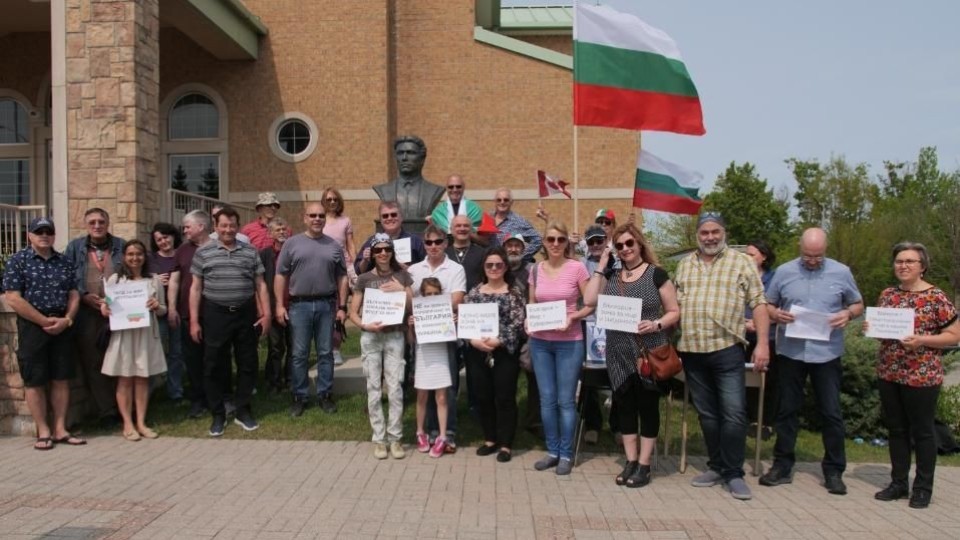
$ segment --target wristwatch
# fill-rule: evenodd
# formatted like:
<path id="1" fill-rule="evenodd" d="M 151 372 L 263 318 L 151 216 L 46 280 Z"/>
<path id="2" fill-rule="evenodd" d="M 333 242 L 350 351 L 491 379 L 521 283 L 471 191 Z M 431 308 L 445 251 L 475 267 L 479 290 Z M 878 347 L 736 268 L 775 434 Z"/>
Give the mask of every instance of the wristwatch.
<path id="1" fill-rule="evenodd" d="M 340 305 L 339 307 L 338 305 L 338 310 L 341 310 L 345 312 L 347 311 L 347 306 L 345 305 Z"/>
<path id="2" fill-rule="evenodd" d="M 663 328 L 662 325 L 661 321 L 659 319 L 655 322 L 657 323 L 657 327 L 658 331 L 662 331 Z"/>
<path id="3" fill-rule="evenodd" d="M 69 328 L 73 326 L 73 320 L 71 317 L 67 316 L 63 317 L 67 320 L 67 327 Z"/>

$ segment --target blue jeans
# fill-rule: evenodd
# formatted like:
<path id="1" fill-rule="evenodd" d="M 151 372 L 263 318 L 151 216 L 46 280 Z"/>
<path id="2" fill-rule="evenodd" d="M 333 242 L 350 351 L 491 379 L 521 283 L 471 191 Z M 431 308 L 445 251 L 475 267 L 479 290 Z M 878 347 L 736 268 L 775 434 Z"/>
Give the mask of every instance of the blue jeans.
<path id="1" fill-rule="evenodd" d="M 584 359 L 584 344 L 582 340 L 570 341 L 549 341 L 536 338 L 530 338 L 530 353 L 540 394 L 541 416 L 548 454 L 566 459 L 573 459 L 573 442 L 576 426 L 576 389 Z"/>
<path id="2" fill-rule="evenodd" d="M 747 429 L 745 378 L 745 358 L 743 346 L 737 345 L 709 353 L 681 353 L 687 382 L 690 386 L 690 395 L 699 415 L 701 428 L 708 452 L 708 468 L 722 475 L 725 481 L 744 476 L 743 466 Z"/>
<path id="3" fill-rule="evenodd" d="M 181 341 L 181 334 L 178 328 L 172 331 L 166 318 L 163 317 L 158 319 L 158 325 L 160 336 L 166 352 L 167 367 L 166 380 L 166 388 L 168 397 L 172 400 L 178 400 L 183 398 L 183 377 L 185 370 L 185 366 L 182 352 Z"/>
<path id="4" fill-rule="evenodd" d="M 333 323 L 335 314 L 333 310 L 335 298 L 327 299 L 295 302 L 291 303 L 288 312 L 292 346 L 291 363 L 291 389 L 295 400 L 306 400 L 309 396 L 309 357 L 311 341 L 315 344 L 318 359 L 317 368 L 317 397 L 327 396 L 332 392 L 334 367 L 332 349 Z"/>

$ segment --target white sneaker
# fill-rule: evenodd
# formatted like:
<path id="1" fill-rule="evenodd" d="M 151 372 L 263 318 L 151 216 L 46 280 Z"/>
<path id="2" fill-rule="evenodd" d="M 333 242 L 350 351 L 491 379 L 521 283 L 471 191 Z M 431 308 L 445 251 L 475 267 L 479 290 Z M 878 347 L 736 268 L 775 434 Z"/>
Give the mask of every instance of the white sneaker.
<path id="1" fill-rule="evenodd" d="M 340 351 L 341 350 L 334 350 L 333 353 L 334 364 L 335 366 L 339 366 L 344 364 L 344 360 Z"/>

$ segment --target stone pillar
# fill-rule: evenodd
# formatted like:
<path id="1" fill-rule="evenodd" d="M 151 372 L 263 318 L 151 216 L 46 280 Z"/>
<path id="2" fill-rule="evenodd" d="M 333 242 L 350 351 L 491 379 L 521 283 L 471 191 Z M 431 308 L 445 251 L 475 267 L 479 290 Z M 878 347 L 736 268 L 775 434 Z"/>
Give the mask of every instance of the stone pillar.
<path id="1" fill-rule="evenodd" d="M 65 55 L 68 201 L 71 238 L 83 232 L 82 213 L 89 207 L 102 207 L 110 213 L 113 233 L 122 238 L 146 237 L 152 225 L 159 217 L 160 192 L 157 176 L 159 153 L 158 122 L 159 66 L 159 0 L 65 0 Z"/>

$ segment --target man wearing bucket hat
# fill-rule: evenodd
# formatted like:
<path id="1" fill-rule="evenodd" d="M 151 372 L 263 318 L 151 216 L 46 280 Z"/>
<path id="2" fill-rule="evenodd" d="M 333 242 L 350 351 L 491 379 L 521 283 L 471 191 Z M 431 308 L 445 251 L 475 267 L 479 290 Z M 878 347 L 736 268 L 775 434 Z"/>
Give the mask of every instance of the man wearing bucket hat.
<path id="1" fill-rule="evenodd" d="M 251 244 L 258 252 L 273 245 L 273 239 L 268 225 L 271 220 L 275 218 L 281 205 L 275 194 L 271 192 L 264 192 L 259 194 L 255 207 L 258 214 L 258 218 L 244 226 L 240 232 L 248 237 Z"/>

